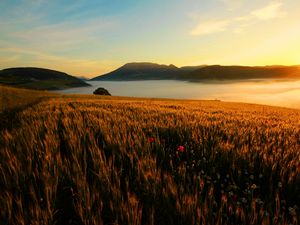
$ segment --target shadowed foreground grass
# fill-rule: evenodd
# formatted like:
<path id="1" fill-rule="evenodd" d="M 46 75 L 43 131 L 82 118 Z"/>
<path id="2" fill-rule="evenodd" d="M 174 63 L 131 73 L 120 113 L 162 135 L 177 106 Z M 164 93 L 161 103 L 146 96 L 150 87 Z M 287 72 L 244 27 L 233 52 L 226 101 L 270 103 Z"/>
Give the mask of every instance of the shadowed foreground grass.
<path id="1" fill-rule="evenodd" d="M 46 100 L 28 108 L 19 113 L 20 127 L 10 130 L 2 129 L 0 143 L 0 224 L 171 224 L 299 224 L 300 180 L 300 111 L 273 107 L 212 101 L 188 101 L 154 100 L 106 97 L 107 98 L 72 97 L 65 96 Z"/>
<path id="2" fill-rule="evenodd" d="M 19 126 L 19 122 L 18 113 L 28 107 L 42 101 L 43 100 L 52 97 L 58 96 L 57 94 L 46 92 L 48 91 L 39 91 L 23 89 L 19 89 L 7 86 L 0 85 L 0 121 L 1 127 L 0 125 L 0 130 L 7 129 L 11 129 L 15 127 Z"/>

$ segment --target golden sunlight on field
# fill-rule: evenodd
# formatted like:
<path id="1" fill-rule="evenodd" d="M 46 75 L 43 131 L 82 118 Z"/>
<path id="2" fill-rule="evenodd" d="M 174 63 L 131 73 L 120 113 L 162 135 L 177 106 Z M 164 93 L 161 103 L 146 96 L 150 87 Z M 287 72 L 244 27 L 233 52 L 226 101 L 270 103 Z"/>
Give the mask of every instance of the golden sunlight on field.
<path id="1" fill-rule="evenodd" d="M 10 110 L 24 107 L 28 105 L 36 103 L 39 101 L 48 97 L 54 97 L 55 95 L 56 94 L 46 92 L 31 90 L 22 89 L 18 89 L 6 86 L 0 85 L 0 113 Z"/>
<path id="2" fill-rule="evenodd" d="M 0 174 L 0 206 L 0 224 L 244 224 L 295 224 L 299 223 L 300 179 L 300 111 L 266 106 L 208 101 L 183 101 L 105 97 L 101 98 L 84 96 L 64 96 L 45 100 L 18 113 L 18 125 L 12 129 L 1 129 Z"/>

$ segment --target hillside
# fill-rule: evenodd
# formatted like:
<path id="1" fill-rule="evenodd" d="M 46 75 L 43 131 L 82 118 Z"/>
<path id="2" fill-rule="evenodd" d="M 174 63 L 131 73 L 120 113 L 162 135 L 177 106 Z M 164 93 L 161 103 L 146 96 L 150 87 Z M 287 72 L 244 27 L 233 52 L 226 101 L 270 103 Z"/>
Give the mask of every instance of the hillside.
<path id="1" fill-rule="evenodd" d="M 117 81 L 136 80 L 169 80 L 176 79 L 185 72 L 185 70 L 181 70 L 175 66 L 173 65 L 168 65 L 170 66 L 151 63 L 129 63 L 109 73 L 99 76 L 96 77 L 90 80 L 113 80 Z"/>
<path id="2" fill-rule="evenodd" d="M 300 79 L 300 66 L 274 66 L 258 67 L 236 66 L 222 66 L 218 65 L 206 66 L 207 65 L 199 66 L 187 66 L 179 68 L 173 65 L 162 65 L 151 63 L 128 63 L 118 69 L 106 74 L 96 77 L 90 80 L 113 80 L 117 81 L 136 80 L 177 80 L 192 81 L 215 80 L 230 80 L 253 79 L 281 79 L 283 78 Z"/>
<path id="3" fill-rule="evenodd" d="M 250 79 L 283 79 L 281 78 L 300 79 L 300 66 L 274 66 L 258 67 L 236 66 L 226 66 L 214 65 L 212 66 L 207 66 L 193 71 L 184 75 L 179 79 L 191 81 L 208 80 L 229 80 Z"/>
<path id="4" fill-rule="evenodd" d="M 15 126 L 0 129 L 0 192 L 0 224 L 94 224 L 169 224 L 175 225 L 204 224 L 299 224 L 300 185 L 299 181 L 300 171 L 299 159 L 300 155 L 300 111 L 296 110 L 252 104 L 228 103 L 217 101 L 189 101 L 70 95 L 57 95 L 52 98 L 47 98 L 20 111 L 13 119 Z"/>
<path id="5" fill-rule="evenodd" d="M 32 89 L 47 90 L 53 90 L 69 88 L 74 87 L 88 86 L 90 85 L 81 80 L 75 77 L 62 72 L 57 71 L 48 69 L 28 67 L 22 68 L 12 68 L 0 70 L 0 84 L 12 86 Z"/>

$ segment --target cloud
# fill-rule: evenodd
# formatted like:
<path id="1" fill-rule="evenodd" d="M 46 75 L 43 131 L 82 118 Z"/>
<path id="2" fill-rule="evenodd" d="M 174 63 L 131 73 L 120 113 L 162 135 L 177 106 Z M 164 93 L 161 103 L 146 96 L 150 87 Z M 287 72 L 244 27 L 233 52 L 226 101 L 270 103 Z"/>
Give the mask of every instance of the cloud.
<path id="1" fill-rule="evenodd" d="M 68 49 L 74 48 L 78 49 L 81 44 L 93 43 L 98 43 L 102 41 L 101 38 L 118 25 L 117 18 L 105 16 L 100 13 L 91 15 L 83 15 L 82 13 L 88 13 L 97 7 L 92 7 L 84 0 L 74 0 L 68 4 L 57 1 L 39 0 L 20 0 L 20 4 L 4 4 L 4 10 L 0 17 L 0 28 L 1 32 L 0 37 L 1 42 L 8 39 L 11 45 L 24 46 L 29 46 L 36 49 L 48 49 L 52 51 Z M 85 10 L 81 10 L 83 6 Z M 4 0 L 4 2 L 10 0 Z"/>
<path id="2" fill-rule="evenodd" d="M 214 21 L 210 21 L 202 23 L 201 23 L 194 28 L 195 29 L 191 30 L 190 34 L 194 36 L 205 35 L 213 33 L 216 33 L 225 31 L 230 23 L 229 21 L 225 20 L 218 20 Z"/>
<path id="3" fill-rule="evenodd" d="M 91 39 L 100 33 L 104 33 L 108 29 L 113 28 L 116 23 L 112 22 L 97 20 L 97 19 L 92 21 L 79 24 L 72 23 L 70 22 L 66 22 L 58 24 L 50 25 L 45 25 L 38 27 L 32 29 L 27 31 L 16 32 L 12 34 L 14 37 L 26 42 L 27 43 L 41 44 L 41 46 L 44 46 L 46 41 L 48 46 L 53 44 L 54 46 L 61 45 L 71 45 L 80 43 Z"/>
<path id="4" fill-rule="evenodd" d="M 221 20 L 222 19 L 210 21 L 212 20 L 201 22 L 192 29 L 189 34 L 193 36 L 209 35 L 215 33 L 223 32 L 231 28 L 234 33 L 239 33 L 243 32 L 246 27 L 257 23 L 261 21 L 265 21 L 273 19 L 283 17 L 286 13 L 282 9 L 282 3 L 278 2 L 272 2 L 267 5 L 261 8 L 251 11 L 247 14 L 243 16 L 234 17 Z M 243 0 L 219 0 L 228 3 L 237 3 Z"/>
<path id="5" fill-rule="evenodd" d="M 20 57 L 16 55 L 11 55 L 13 56 L 0 56 L 0 65 L 5 65 L 11 63 L 17 62 L 18 61 Z"/>
<path id="6" fill-rule="evenodd" d="M 284 15 L 286 13 L 282 12 L 282 3 L 277 2 L 273 2 L 263 8 L 252 11 L 251 14 L 253 16 L 260 20 L 269 20 L 271 19 L 280 17 Z"/>
<path id="7" fill-rule="evenodd" d="M 220 0 L 222 3 L 226 5 L 226 6 L 229 10 L 233 10 L 238 8 L 246 1 L 244 0 Z"/>
<path id="8" fill-rule="evenodd" d="M 0 66 L 7 68 L 8 67 L 29 66 L 33 66 L 54 69 L 66 72 L 73 75 L 84 75 L 87 77 L 92 77 L 96 75 L 102 74 L 111 70 L 116 67 L 115 62 L 107 60 L 95 59 L 84 59 L 77 56 L 71 57 L 67 57 L 56 55 L 51 54 L 40 51 L 36 51 L 29 48 L 21 47 L 7 47 L 3 48 L 1 53 L 6 52 L 5 56 L 0 55 Z M 20 63 L 20 59 L 22 59 L 21 65 Z M 9 57 L 7 56 L 12 55 Z"/>

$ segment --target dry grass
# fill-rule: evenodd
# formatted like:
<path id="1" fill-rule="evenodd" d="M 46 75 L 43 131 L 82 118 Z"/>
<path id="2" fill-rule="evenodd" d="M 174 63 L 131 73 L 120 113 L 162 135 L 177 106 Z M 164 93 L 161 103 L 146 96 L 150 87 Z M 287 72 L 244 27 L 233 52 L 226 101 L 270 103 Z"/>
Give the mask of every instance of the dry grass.
<path id="1" fill-rule="evenodd" d="M 22 108 L 28 105 L 33 104 L 44 98 L 56 96 L 55 94 L 47 92 L 48 91 L 39 91 L 24 89 L 20 89 L 6 86 L 0 85 L 0 113 L 11 110 Z"/>
<path id="2" fill-rule="evenodd" d="M 0 224 L 295 224 L 299 224 L 300 180 L 300 111 L 273 107 L 212 101 L 186 101 L 131 99 L 127 98 L 75 96 L 63 96 L 46 100 L 19 113 L 20 127 L 10 130 L 1 131 L 0 148 Z"/>

